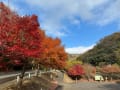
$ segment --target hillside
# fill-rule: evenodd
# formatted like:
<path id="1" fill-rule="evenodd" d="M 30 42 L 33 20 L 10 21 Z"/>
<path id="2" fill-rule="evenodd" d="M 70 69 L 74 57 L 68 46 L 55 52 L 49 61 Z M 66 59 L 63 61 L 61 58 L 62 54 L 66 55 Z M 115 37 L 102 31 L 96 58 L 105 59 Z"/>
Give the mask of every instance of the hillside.
<path id="1" fill-rule="evenodd" d="M 83 54 L 78 57 L 78 60 L 83 60 L 83 62 L 87 62 L 92 64 L 96 66 L 99 65 L 109 64 L 113 64 L 116 63 L 120 65 L 120 32 L 115 32 L 117 33 L 113 33 L 112 35 L 107 36 L 100 40 L 94 48 Z"/>

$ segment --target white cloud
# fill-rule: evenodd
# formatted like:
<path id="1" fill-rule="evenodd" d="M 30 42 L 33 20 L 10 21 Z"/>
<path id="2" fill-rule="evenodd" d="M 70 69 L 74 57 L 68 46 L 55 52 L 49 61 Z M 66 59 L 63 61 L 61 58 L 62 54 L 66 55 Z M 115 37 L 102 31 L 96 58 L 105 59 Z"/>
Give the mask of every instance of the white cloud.
<path id="1" fill-rule="evenodd" d="M 79 19 L 71 18 L 70 17 L 71 24 L 76 25 L 80 25 L 80 20 Z"/>
<path id="2" fill-rule="evenodd" d="M 47 34 L 50 34 L 56 36 L 65 36 L 69 29 L 69 27 L 63 22 L 67 20 L 67 24 L 78 25 L 79 27 L 81 20 L 89 22 L 94 24 L 101 25 L 103 26 L 108 24 L 112 22 L 115 22 L 120 23 L 120 14 L 119 10 L 120 6 L 120 0 L 30 0 L 10 0 L 10 6 L 14 8 L 15 6 L 16 11 L 18 11 L 23 14 L 24 12 L 26 15 L 26 10 L 20 9 L 23 8 L 22 5 L 17 6 L 19 3 L 26 3 L 26 7 L 31 9 L 28 11 L 31 13 L 32 11 L 30 10 L 33 8 L 38 11 L 39 16 L 42 29 L 46 30 Z M 0 0 L 1 1 L 5 1 L 7 4 L 7 0 Z M 21 8 L 20 7 L 21 6 Z"/>
<path id="3" fill-rule="evenodd" d="M 16 1 L 16 0 L 15 1 L 13 0 L 13 2 L 10 1 L 12 0 L 0 0 L 0 2 L 3 2 L 6 6 L 10 7 L 11 10 L 15 12 L 17 12 L 22 15 L 24 15 L 26 13 L 23 14 L 24 10 L 22 8 L 18 7 L 19 6 L 14 3 L 12 3 Z"/>
<path id="4" fill-rule="evenodd" d="M 77 47 L 67 48 L 65 49 L 67 53 L 72 54 L 80 54 L 84 53 L 89 50 L 93 48 L 95 45 L 92 45 L 87 47 L 83 46 L 79 46 Z"/>
<path id="5" fill-rule="evenodd" d="M 43 13 L 40 13 L 43 17 L 41 21 L 41 27 L 47 31 L 47 33 L 52 34 L 56 36 L 58 36 L 65 35 L 67 31 L 66 31 L 67 26 L 63 24 L 64 20 L 67 20 L 74 25 L 78 25 L 80 24 L 80 20 L 79 20 L 75 17 L 79 17 L 82 20 L 89 21 L 93 20 L 95 17 L 94 13 L 92 12 L 92 8 L 93 9 L 98 6 L 103 5 L 103 4 L 108 2 L 110 0 L 49 0 L 51 1 L 47 0 L 25 0 L 27 4 L 31 6 L 31 7 L 38 8 L 39 8 L 40 11 L 43 11 Z M 69 17 L 74 18 L 74 20 L 69 18 Z M 64 31 L 61 31 L 62 30 Z"/>
<path id="6" fill-rule="evenodd" d="M 120 22 L 120 11 L 119 13 L 120 5 L 120 0 L 114 0 L 114 2 L 111 2 L 107 7 L 103 8 L 103 11 L 101 15 L 100 13 L 101 16 L 98 22 L 100 25 L 106 25 L 112 22 L 116 22 L 120 23 L 119 20 Z"/>

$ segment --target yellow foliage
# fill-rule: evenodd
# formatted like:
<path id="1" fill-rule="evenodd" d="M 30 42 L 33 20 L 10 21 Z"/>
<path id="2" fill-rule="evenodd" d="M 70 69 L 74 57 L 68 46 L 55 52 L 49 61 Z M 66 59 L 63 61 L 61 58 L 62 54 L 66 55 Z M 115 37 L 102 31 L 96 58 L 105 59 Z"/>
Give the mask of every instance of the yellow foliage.
<path id="1" fill-rule="evenodd" d="M 81 66 L 82 62 L 83 61 L 72 60 L 68 60 L 66 65 L 65 69 L 68 69 L 77 64 L 80 64 Z"/>

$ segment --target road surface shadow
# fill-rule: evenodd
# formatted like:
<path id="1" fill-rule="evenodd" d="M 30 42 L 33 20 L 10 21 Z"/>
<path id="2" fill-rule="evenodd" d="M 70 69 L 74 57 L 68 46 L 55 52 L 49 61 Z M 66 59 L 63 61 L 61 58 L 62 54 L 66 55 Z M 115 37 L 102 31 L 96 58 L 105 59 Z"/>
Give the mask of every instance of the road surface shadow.
<path id="1" fill-rule="evenodd" d="M 116 83 L 112 84 L 107 84 L 102 86 L 101 88 L 106 88 L 106 90 L 120 90 L 120 83 Z"/>
<path id="2" fill-rule="evenodd" d="M 63 86 L 62 85 L 58 85 L 58 87 L 54 90 L 63 90 Z"/>

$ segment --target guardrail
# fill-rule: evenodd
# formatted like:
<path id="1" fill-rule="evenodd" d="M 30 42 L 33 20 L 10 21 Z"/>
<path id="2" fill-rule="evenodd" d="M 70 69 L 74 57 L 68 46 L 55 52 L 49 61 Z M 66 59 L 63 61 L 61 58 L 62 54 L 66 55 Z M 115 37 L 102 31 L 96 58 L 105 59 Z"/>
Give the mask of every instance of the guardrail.
<path id="1" fill-rule="evenodd" d="M 19 72 L 16 73 L 7 75 L 2 75 L 4 74 L 0 75 L 0 84 L 3 83 L 7 82 L 8 81 L 15 80 L 15 78 L 18 82 L 19 81 L 19 77 L 21 73 Z M 29 72 L 25 72 L 25 77 L 23 78 L 30 78 L 31 76 L 35 76 L 36 75 L 36 71 L 27 71 Z M 51 70 L 47 71 L 39 71 L 39 75 L 44 73 L 53 72 L 55 70 Z"/>

